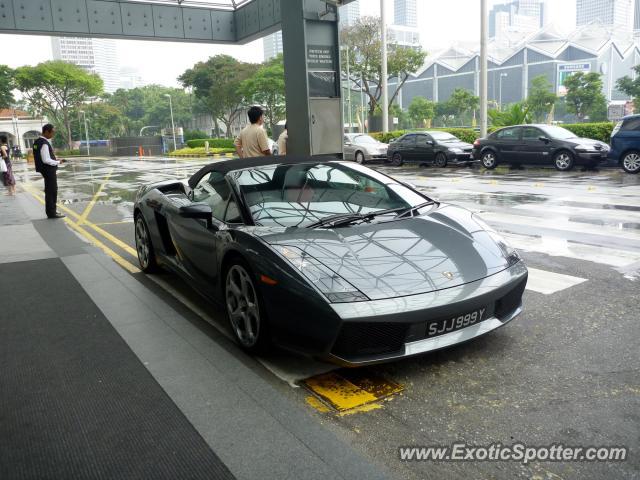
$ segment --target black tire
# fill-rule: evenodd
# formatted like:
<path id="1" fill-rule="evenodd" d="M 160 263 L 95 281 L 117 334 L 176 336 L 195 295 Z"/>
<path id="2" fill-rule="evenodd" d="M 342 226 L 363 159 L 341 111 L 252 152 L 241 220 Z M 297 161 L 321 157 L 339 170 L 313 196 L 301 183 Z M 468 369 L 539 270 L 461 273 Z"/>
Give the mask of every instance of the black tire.
<path id="1" fill-rule="evenodd" d="M 488 150 L 483 152 L 481 156 L 481 162 L 484 168 L 491 170 L 496 168 L 498 164 L 497 154 L 492 150 Z"/>
<path id="2" fill-rule="evenodd" d="M 135 235 L 134 233 L 138 259 L 141 270 L 145 273 L 153 273 L 159 270 L 149 230 L 143 216 L 140 212 L 135 218 Z"/>
<path id="3" fill-rule="evenodd" d="M 434 162 L 435 167 L 443 168 L 447 166 L 448 162 L 446 155 L 441 152 L 436 155 Z"/>
<path id="4" fill-rule="evenodd" d="M 621 165 L 624 171 L 631 174 L 638 174 L 640 171 L 640 151 L 630 151 L 625 153 L 621 160 Z"/>
<path id="5" fill-rule="evenodd" d="M 364 164 L 365 162 L 365 157 L 363 153 L 364 152 L 358 151 L 355 154 L 355 161 L 359 164 Z"/>
<path id="6" fill-rule="evenodd" d="M 575 160 L 574 155 L 570 152 L 566 150 L 563 150 L 556 153 L 553 158 L 553 162 L 555 167 L 558 171 L 569 171 L 573 168 L 575 164 Z"/>
<path id="7" fill-rule="evenodd" d="M 394 166 L 399 167 L 403 165 L 404 163 L 402 156 L 399 152 L 395 152 L 392 156 L 391 160 L 391 164 Z"/>
<path id="8" fill-rule="evenodd" d="M 255 276 L 247 263 L 241 257 L 234 257 L 224 271 L 224 305 L 232 332 L 238 344 L 246 351 L 253 354 L 266 352 L 270 346 L 270 337 L 267 319 L 262 298 L 256 284 Z"/>

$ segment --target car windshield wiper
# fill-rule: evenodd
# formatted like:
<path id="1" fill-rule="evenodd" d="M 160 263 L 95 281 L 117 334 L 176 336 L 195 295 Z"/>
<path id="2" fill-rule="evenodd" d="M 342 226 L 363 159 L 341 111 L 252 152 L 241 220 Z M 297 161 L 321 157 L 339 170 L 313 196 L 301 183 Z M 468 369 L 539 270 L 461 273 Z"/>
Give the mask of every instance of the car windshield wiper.
<path id="1" fill-rule="evenodd" d="M 414 206 L 404 209 L 400 212 L 398 213 L 398 217 L 402 217 L 406 216 L 410 213 L 412 217 L 413 216 L 413 212 L 420 209 L 437 203 L 436 201 L 432 200 L 429 201 L 415 206 Z"/>
<path id="2" fill-rule="evenodd" d="M 308 225 L 304 228 L 316 228 L 326 226 L 336 227 L 348 225 L 357 222 L 363 222 L 371 220 L 378 216 L 386 215 L 396 213 L 398 217 L 405 215 L 409 212 L 422 207 L 435 203 L 436 202 L 431 201 L 424 204 L 409 208 L 403 207 L 381 210 L 363 214 L 354 213 L 331 215 L 311 224 Z"/>

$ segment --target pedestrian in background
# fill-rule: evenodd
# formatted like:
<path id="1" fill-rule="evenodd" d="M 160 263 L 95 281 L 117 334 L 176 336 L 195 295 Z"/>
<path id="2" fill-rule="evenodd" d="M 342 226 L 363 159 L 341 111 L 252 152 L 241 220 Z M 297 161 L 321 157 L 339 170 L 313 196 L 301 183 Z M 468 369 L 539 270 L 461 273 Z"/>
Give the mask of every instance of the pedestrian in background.
<path id="1" fill-rule="evenodd" d="M 277 142 L 279 155 L 287 155 L 288 130 L 288 125 L 289 124 L 285 123 L 284 131 L 281 133 L 279 137 Z"/>
<path id="2" fill-rule="evenodd" d="M 58 160 L 55 155 L 51 140 L 55 133 L 55 128 L 52 124 L 47 124 L 42 127 L 42 135 L 33 143 L 33 148 L 35 167 L 36 171 L 40 173 L 44 179 L 45 193 L 45 209 L 47 217 L 51 219 L 66 217 L 56 210 L 58 185 L 57 187 L 57 172 L 58 166 L 64 160 Z"/>
<path id="3" fill-rule="evenodd" d="M 259 106 L 254 106 L 249 109 L 248 114 L 250 124 L 241 131 L 234 143 L 236 148 L 236 152 L 240 158 L 248 158 L 266 156 L 272 155 L 271 153 L 268 136 L 263 127 L 264 121 L 264 112 Z"/>
<path id="4" fill-rule="evenodd" d="M 12 164 L 9 153 L 9 148 L 7 142 L 7 137 L 2 136 L 4 137 L 0 137 L 0 155 L 5 164 L 6 168 L 2 173 L 3 179 L 3 183 L 8 190 L 8 195 L 15 195 L 16 184 L 15 177 L 12 170 Z"/>

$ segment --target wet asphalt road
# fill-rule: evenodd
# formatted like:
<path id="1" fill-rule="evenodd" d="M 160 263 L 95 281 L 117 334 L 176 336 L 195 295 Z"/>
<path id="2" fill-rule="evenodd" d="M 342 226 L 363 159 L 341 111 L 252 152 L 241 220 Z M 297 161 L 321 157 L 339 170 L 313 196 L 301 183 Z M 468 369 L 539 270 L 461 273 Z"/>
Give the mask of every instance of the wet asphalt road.
<path id="1" fill-rule="evenodd" d="M 383 409 L 343 416 L 309 409 L 309 414 L 338 433 L 401 478 L 486 478 L 507 479 L 640 478 L 640 310 L 637 303 L 640 280 L 640 176 L 628 175 L 617 169 L 562 173 L 550 169 L 498 170 L 488 172 L 481 169 L 404 167 L 396 169 L 377 165 L 379 169 L 415 186 L 436 199 L 458 204 L 477 212 L 521 251 L 528 265 L 543 272 L 541 289 L 525 291 L 525 313 L 506 327 L 468 344 L 426 356 L 369 368 L 374 373 L 391 379 L 405 386 L 403 393 L 384 402 Z M 127 244 L 133 246 L 132 209 L 133 195 L 139 185 L 157 180 L 187 177 L 208 161 L 202 160 L 83 159 L 70 161 L 59 173 L 60 201 L 79 215 L 92 201 L 96 202 L 86 220 Z M 510 462 L 409 463 L 398 460 L 398 447 L 408 445 L 426 446 L 449 445 L 455 441 L 478 445 L 524 443 L 531 445 L 622 445 L 630 448 L 628 461 L 619 463 L 537 462 L 527 465 Z M 16 168 L 18 180 L 41 190 L 42 180 L 19 164 Z M 273 381 L 285 394 L 302 403 L 308 394 L 302 389 L 292 389 L 273 376 Z M 556 276 L 581 279 L 579 284 L 554 286 Z M 134 265 L 135 258 L 106 238 L 105 242 Z M 171 280 L 175 288 L 188 291 L 179 281 Z M 196 298 L 201 309 L 212 308 Z"/>

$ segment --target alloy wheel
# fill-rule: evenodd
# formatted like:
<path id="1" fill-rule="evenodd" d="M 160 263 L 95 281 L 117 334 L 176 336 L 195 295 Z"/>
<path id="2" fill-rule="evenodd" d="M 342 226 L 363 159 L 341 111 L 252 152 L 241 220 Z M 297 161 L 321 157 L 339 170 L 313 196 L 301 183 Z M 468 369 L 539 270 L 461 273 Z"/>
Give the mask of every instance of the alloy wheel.
<path id="1" fill-rule="evenodd" d="M 252 348 L 257 344 L 260 332 L 261 321 L 259 301 L 254 285 L 248 272 L 243 266 L 236 264 L 231 267 L 227 274 L 225 292 L 227 310 L 232 327 L 237 338 L 241 345 L 247 348 Z"/>
<path id="2" fill-rule="evenodd" d="M 446 167 L 447 163 L 447 159 L 445 155 L 442 153 L 437 154 L 435 160 L 435 165 L 438 167 L 442 168 Z"/>
<path id="3" fill-rule="evenodd" d="M 363 153 L 361 152 L 356 152 L 355 158 L 356 162 L 360 164 L 364 164 L 365 162 L 365 158 Z"/>
<path id="4" fill-rule="evenodd" d="M 561 171 L 565 171 L 570 169 L 572 165 L 572 159 L 570 155 L 566 152 L 562 152 L 556 156 L 555 161 L 556 168 Z"/>
<path id="5" fill-rule="evenodd" d="M 495 155 L 491 152 L 486 152 L 482 157 L 482 163 L 485 168 L 490 169 L 494 168 L 496 165 L 496 159 Z"/>
<path id="6" fill-rule="evenodd" d="M 136 219 L 135 234 L 136 249 L 139 262 L 142 269 L 144 271 L 148 269 L 150 265 L 151 251 L 149 235 L 146 225 L 141 215 Z"/>
<path id="7" fill-rule="evenodd" d="M 640 172 L 640 153 L 633 152 L 626 155 L 623 160 L 623 168 L 626 172 L 631 173 L 636 173 Z"/>
<path id="8" fill-rule="evenodd" d="M 392 159 L 392 165 L 397 166 L 402 166 L 403 162 L 402 156 L 401 154 L 396 152 L 396 153 L 393 154 Z"/>

